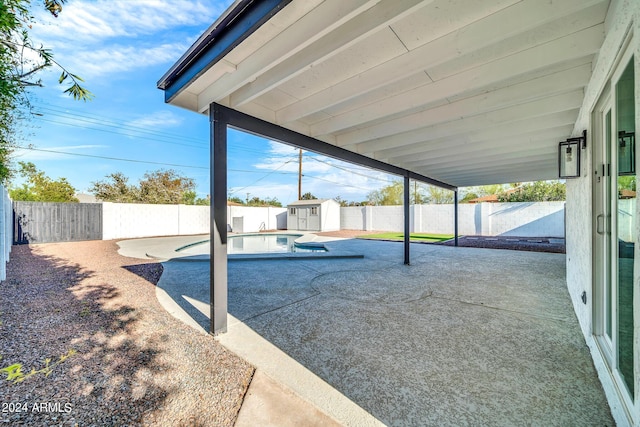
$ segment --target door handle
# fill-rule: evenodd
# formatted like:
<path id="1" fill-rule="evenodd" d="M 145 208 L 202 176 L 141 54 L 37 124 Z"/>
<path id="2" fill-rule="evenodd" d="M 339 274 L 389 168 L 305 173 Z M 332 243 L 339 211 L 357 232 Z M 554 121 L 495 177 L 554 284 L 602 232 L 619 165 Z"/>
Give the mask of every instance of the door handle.
<path id="1" fill-rule="evenodd" d="M 601 235 L 602 235 L 605 233 L 604 228 L 604 214 L 598 214 L 596 218 L 596 232 Z"/>

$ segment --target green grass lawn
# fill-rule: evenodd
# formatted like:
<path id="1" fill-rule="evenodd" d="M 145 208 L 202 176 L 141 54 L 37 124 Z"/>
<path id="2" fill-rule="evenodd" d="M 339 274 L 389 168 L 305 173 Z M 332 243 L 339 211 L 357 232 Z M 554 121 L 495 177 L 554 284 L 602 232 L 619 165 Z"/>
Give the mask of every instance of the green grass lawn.
<path id="1" fill-rule="evenodd" d="M 410 233 L 410 241 L 433 243 L 447 240 L 452 239 L 455 235 L 434 234 L 420 233 Z M 404 233 L 392 232 L 385 233 L 365 235 L 359 236 L 359 238 L 366 239 L 376 239 L 383 240 L 404 241 Z"/>

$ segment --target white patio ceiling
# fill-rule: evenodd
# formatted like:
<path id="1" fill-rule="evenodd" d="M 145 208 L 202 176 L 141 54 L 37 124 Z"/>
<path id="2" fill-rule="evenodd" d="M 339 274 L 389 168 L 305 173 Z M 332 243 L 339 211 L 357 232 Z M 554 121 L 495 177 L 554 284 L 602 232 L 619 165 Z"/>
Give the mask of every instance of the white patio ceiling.
<path id="1" fill-rule="evenodd" d="M 250 36 L 183 88 L 170 102 L 206 114 L 212 101 L 344 148 L 456 186 L 550 179 L 557 178 L 557 143 L 571 136 L 594 60 L 603 41 L 609 0 L 428 0 L 293 0 Z"/>

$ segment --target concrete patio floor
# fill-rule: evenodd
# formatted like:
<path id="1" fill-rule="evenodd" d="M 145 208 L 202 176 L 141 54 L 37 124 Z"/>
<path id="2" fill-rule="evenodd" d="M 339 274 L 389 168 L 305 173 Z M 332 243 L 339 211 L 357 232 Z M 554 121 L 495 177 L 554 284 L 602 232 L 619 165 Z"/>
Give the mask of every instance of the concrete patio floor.
<path id="1" fill-rule="evenodd" d="M 412 244 L 412 265 L 402 265 L 402 243 L 350 239 L 326 243 L 328 248 L 367 254 L 361 259 L 230 261 L 228 265 L 230 326 L 228 333 L 217 337 L 221 343 L 245 358 L 263 372 L 343 425 L 443 426 L 478 425 L 610 426 L 614 423 L 567 293 L 565 281 L 565 255 L 556 254 Z M 175 310 L 189 312 L 194 327 L 208 328 L 209 262 L 167 261 L 159 287 L 172 299 Z"/>

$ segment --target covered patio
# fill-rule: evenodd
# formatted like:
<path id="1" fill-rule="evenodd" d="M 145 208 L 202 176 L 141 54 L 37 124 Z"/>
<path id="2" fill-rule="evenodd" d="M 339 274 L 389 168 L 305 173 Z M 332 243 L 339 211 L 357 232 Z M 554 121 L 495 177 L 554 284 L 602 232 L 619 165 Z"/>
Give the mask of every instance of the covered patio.
<path id="1" fill-rule="evenodd" d="M 637 83 L 640 79 L 640 6 L 636 0 L 489 1 L 461 0 L 236 0 L 158 82 L 167 102 L 209 116 L 211 125 L 212 216 L 210 332 L 220 334 L 237 326 L 235 312 L 252 328 L 306 365 L 380 422 L 419 425 L 401 408 L 419 406 L 423 424 L 568 424 L 612 424 L 597 378 L 601 380 L 617 424 L 637 426 L 640 419 L 639 318 L 637 293 L 624 293 L 624 286 L 638 281 L 637 257 L 632 274 L 617 274 L 617 175 L 637 173 L 617 171 L 619 132 L 633 133 L 640 124 Z M 405 245 L 392 247 L 398 258 L 377 259 L 366 268 L 340 270 L 337 263 L 315 272 L 313 278 L 297 287 L 272 288 L 277 281 L 262 282 L 259 267 L 228 265 L 226 255 L 227 131 L 229 127 L 395 174 L 404 179 Z M 508 255 L 503 258 L 485 251 L 460 248 L 416 249 L 409 242 L 409 182 L 415 179 L 456 191 L 463 186 L 554 179 L 560 175 L 561 155 L 576 168 L 567 182 L 567 255 Z M 292 298 L 292 306 L 276 305 L 273 312 L 244 317 L 246 307 L 232 297 L 235 284 L 264 283 L 244 296 L 258 305 L 289 296 L 297 288 L 309 299 Z M 573 150 L 560 151 L 559 143 L 573 138 Z M 582 400 L 587 389 L 595 392 L 590 403 Z M 635 326 L 620 334 L 618 324 Z M 344 301 L 353 301 L 353 311 L 343 306 Z M 306 312 L 289 312 L 304 305 Z M 626 239 L 635 244 L 636 233 Z M 296 274 L 286 275 L 295 284 Z"/>
<path id="2" fill-rule="evenodd" d="M 531 423 L 548 426 L 585 425 L 614 425 L 607 403 L 571 305 L 565 283 L 565 255 L 556 254 L 412 244 L 412 266 L 402 265 L 402 243 L 349 239 L 325 243 L 330 249 L 366 253 L 365 259 L 276 261 L 233 261 L 229 263 L 229 330 L 218 337 L 220 342 L 255 365 L 261 371 L 343 425 L 525 425 Z M 203 331 L 209 328 L 209 263 L 177 261 L 167 262 L 159 285 Z M 266 413 L 273 409 L 267 405 L 260 410 Z"/>
<path id="3" fill-rule="evenodd" d="M 396 175 L 404 179 L 404 262 L 409 265 L 409 188 L 411 178 L 454 191 L 456 204 L 458 187 L 557 178 L 558 141 L 573 135 L 583 135 L 583 129 L 574 129 L 596 54 L 604 42 L 608 0 L 546 2 L 510 0 L 493 2 L 422 0 L 360 0 L 354 1 L 236 0 L 157 83 L 168 103 L 208 115 L 211 123 L 211 191 L 212 333 L 223 333 L 227 326 L 227 275 L 226 270 L 227 134 L 230 127 Z"/>

